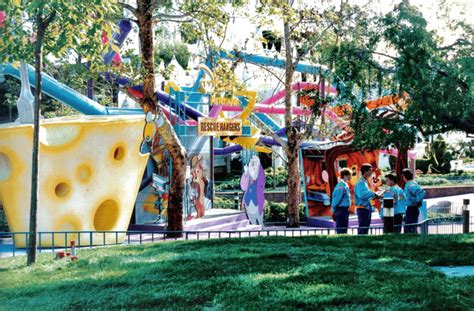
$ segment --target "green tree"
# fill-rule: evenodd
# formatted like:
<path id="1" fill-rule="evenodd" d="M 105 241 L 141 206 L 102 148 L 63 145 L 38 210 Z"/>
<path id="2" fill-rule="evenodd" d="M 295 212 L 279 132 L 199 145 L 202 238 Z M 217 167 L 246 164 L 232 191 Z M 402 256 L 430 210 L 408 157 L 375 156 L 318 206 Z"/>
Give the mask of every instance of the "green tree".
<path id="1" fill-rule="evenodd" d="M 33 140 L 30 219 L 27 263 L 30 265 L 36 262 L 38 185 L 39 141 L 38 137 L 40 109 L 42 100 L 41 78 L 45 56 L 53 56 L 57 58 L 67 57 L 72 53 L 85 54 L 87 59 L 91 61 L 102 52 L 101 34 L 104 30 L 111 34 L 111 27 L 105 15 L 113 9 L 112 1 L 92 0 L 75 1 L 69 0 L 34 1 L 20 0 L 9 0 L 0 3 L 0 11 L 6 12 L 6 19 L 4 24 L 0 29 L 0 62 L 35 62 L 35 81 L 34 133 Z"/>
<path id="2" fill-rule="evenodd" d="M 8 116 L 8 122 L 13 122 L 13 116 L 14 110 L 16 113 L 16 101 L 20 93 L 20 83 L 8 77 L 7 76 L 3 83 L 0 84 L 0 102 L 3 107 L 6 107 L 7 112 L 5 112 Z M 2 111 L 3 113 L 3 108 Z"/>
<path id="3" fill-rule="evenodd" d="M 218 0 L 188 0 L 175 4 L 171 1 L 163 0 L 137 0 L 136 6 L 121 2 L 122 7 L 133 15 L 133 21 L 138 25 L 141 56 L 141 73 L 143 89 L 143 96 L 139 102 L 145 112 L 157 113 L 167 131 L 161 131 L 164 144 L 171 156 L 173 169 L 171 174 L 170 187 L 170 195 L 168 203 L 168 230 L 174 232 L 183 231 L 183 198 L 185 182 L 186 150 L 175 133 L 170 122 L 165 118 L 157 107 L 156 98 L 154 94 L 154 50 L 153 23 L 166 21 L 182 23 L 196 23 L 198 31 L 194 35 L 204 39 L 206 43 L 212 42 L 211 33 L 219 34 L 223 31 L 215 25 L 220 25 L 225 14 L 224 7 L 228 1 Z"/>
<path id="4" fill-rule="evenodd" d="M 258 17 L 262 25 L 273 20 L 281 21 L 283 30 L 283 52 L 285 59 L 284 78 L 279 80 L 285 87 L 285 115 L 284 119 L 286 130 L 287 141 L 281 141 L 276 135 L 272 135 L 282 146 L 288 160 L 288 220 L 287 227 L 298 227 L 300 222 L 298 208 L 301 198 L 301 176 L 299 164 L 299 149 L 303 141 L 312 137 L 317 119 L 321 116 L 321 130 L 325 123 L 322 112 L 328 104 L 328 99 L 319 91 L 312 94 L 315 104 L 312 108 L 312 113 L 310 117 L 303 120 L 305 122 L 296 122 L 292 110 L 292 85 L 295 78 L 295 67 L 303 60 L 310 60 L 316 62 L 323 60 L 329 46 L 338 45 L 342 35 L 353 30 L 349 25 L 360 25 L 364 19 L 364 10 L 356 6 L 349 6 L 347 1 L 337 2 L 337 6 L 323 1 L 302 6 L 293 0 L 281 1 L 262 1 L 257 9 Z M 325 81 L 323 69 L 318 73 L 314 73 L 320 77 L 321 85 Z M 278 74 L 274 73 L 275 77 L 279 78 Z"/>
<path id="5" fill-rule="evenodd" d="M 175 56 L 177 61 L 185 70 L 188 66 L 188 62 L 191 54 L 188 49 L 186 44 L 178 43 L 171 44 L 169 43 L 161 43 L 158 47 L 155 53 L 155 63 L 160 63 L 158 62 L 163 61 L 166 67 L 172 60 Z"/>
<path id="6" fill-rule="evenodd" d="M 474 132 L 474 115 L 472 62 L 474 32 L 471 26 L 457 22 L 450 25 L 462 34 L 452 45 L 443 46 L 441 38 L 433 31 L 427 30 L 427 22 L 416 8 L 404 0 L 395 9 L 384 16 L 373 16 L 368 25 L 377 31 L 364 33 L 362 38 L 353 37 L 342 44 L 333 47 L 330 59 L 335 63 L 335 72 L 344 87 L 340 87 L 341 101 L 352 104 L 353 112 L 351 125 L 356 133 L 354 144 L 363 149 L 375 149 L 387 147 L 396 147 L 405 150 L 413 146 L 418 132 L 427 137 L 431 135 L 452 130 L 460 130 L 469 134 Z M 364 105 L 367 99 L 383 95 L 382 90 L 404 97 L 404 101 L 386 108 L 385 112 L 377 111 L 369 112 Z M 365 41 L 369 44 L 359 44 Z"/>

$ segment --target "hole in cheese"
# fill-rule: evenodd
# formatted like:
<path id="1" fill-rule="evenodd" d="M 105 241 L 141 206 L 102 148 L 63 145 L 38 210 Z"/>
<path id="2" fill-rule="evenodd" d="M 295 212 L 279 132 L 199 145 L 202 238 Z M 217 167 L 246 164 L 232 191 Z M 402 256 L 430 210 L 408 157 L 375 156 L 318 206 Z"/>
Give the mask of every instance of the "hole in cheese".
<path id="1" fill-rule="evenodd" d="M 113 156 L 116 161 L 120 161 L 124 158 L 125 152 L 124 147 L 120 146 L 115 148 Z"/>
<path id="2" fill-rule="evenodd" d="M 57 197 L 63 198 L 67 196 L 70 190 L 70 188 L 68 184 L 64 182 L 60 182 L 62 183 L 57 184 L 55 188 L 55 193 Z"/>
<path id="3" fill-rule="evenodd" d="M 113 200 L 106 200 L 100 204 L 95 213 L 94 218 L 94 229 L 97 231 L 106 231 L 111 230 L 114 228 L 119 217 L 119 208 L 117 203 Z"/>

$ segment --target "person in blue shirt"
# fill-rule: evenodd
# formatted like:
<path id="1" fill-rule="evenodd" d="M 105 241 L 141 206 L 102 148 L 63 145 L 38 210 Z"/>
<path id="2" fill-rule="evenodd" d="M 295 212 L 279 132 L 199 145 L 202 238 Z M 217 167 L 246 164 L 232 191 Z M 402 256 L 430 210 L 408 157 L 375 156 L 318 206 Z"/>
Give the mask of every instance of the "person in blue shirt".
<path id="1" fill-rule="evenodd" d="M 332 194 L 332 201 L 331 210 L 333 217 L 336 222 L 336 232 L 339 234 L 346 234 L 347 232 L 349 216 L 349 208 L 351 205 L 351 196 L 349 187 L 348 183 L 351 178 L 352 173 L 350 169 L 345 168 L 340 171 L 340 175 L 341 179 L 339 183 L 335 187 Z"/>
<path id="2" fill-rule="evenodd" d="M 388 188 L 384 193 L 383 198 L 392 198 L 393 200 L 395 210 L 394 211 L 394 233 L 400 233 L 402 226 L 403 218 L 406 211 L 406 196 L 404 192 L 397 184 L 397 176 L 392 173 L 385 175 L 386 180 L 386 184 Z M 380 216 L 383 217 L 383 207 L 380 210 Z"/>
<path id="3" fill-rule="evenodd" d="M 404 189 L 406 195 L 407 201 L 407 205 L 405 225 L 405 233 L 417 233 L 417 229 L 416 225 L 411 225 L 418 223 L 419 209 L 422 205 L 423 200 L 426 192 L 414 181 L 414 177 L 413 172 L 409 169 L 404 169 L 402 172 L 404 181 L 406 182 Z"/>
<path id="4" fill-rule="evenodd" d="M 359 225 L 358 234 L 367 234 L 371 223 L 371 219 L 372 211 L 376 211 L 375 210 L 371 203 L 371 199 L 377 197 L 374 191 L 370 190 L 368 180 L 373 172 L 372 164 L 366 163 L 361 166 L 361 177 L 357 182 L 354 191 L 354 196 L 358 219 Z"/>

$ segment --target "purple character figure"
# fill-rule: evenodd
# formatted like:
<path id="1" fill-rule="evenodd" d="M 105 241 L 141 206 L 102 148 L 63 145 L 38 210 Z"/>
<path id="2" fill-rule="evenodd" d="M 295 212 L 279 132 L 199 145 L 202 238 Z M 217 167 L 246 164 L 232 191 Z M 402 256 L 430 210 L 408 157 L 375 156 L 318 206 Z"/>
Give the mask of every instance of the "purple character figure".
<path id="1" fill-rule="evenodd" d="M 253 156 L 249 162 L 249 164 L 244 166 L 244 173 L 241 178 L 241 188 L 244 192 L 242 203 L 244 207 L 251 224 L 258 225 L 263 225 L 264 207 L 265 199 L 264 195 L 265 183 L 265 175 L 259 159 L 257 156 Z"/>

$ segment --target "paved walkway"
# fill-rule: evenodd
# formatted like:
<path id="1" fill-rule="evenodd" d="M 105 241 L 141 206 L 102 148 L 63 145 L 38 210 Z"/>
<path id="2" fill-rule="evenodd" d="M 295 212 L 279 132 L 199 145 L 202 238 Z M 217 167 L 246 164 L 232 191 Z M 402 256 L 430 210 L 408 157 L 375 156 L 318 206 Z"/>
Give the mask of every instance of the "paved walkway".
<path id="1" fill-rule="evenodd" d="M 438 203 L 443 201 L 447 201 L 451 202 L 452 210 L 453 210 L 460 213 L 463 204 L 463 200 L 465 199 L 469 199 L 470 201 L 469 209 L 472 217 L 473 215 L 474 217 L 474 193 L 470 193 L 472 194 L 467 194 L 452 196 L 442 197 L 438 198 L 426 199 L 427 205 L 428 208 Z"/>
<path id="2" fill-rule="evenodd" d="M 442 266 L 433 266 L 435 267 L 431 267 L 436 270 L 445 274 L 446 276 L 451 277 L 469 277 L 474 276 L 474 266 L 448 266 L 450 267 Z"/>

